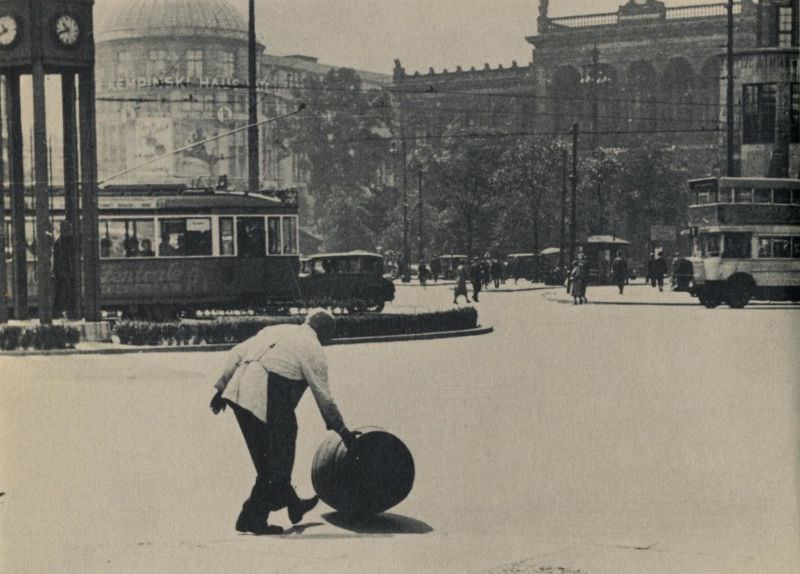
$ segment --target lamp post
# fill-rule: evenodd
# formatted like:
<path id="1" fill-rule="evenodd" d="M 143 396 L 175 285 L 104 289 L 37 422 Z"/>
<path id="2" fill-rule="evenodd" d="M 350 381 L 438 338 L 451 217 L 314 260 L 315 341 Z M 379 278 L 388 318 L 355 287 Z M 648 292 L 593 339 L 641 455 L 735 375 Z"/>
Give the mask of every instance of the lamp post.
<path id="1" fill-rule="evenodd" d="M 598 86 L 606 84 L 611 82 L 611 78 L 607 76 L 600 67 L 599 62 L 599 58 L 600 52 L 596 44 L 591 51 L 591 63 L 584 67 L 584 72 L 580 80 L 581 84 L 587 85 L 590 92 L 591 104 L 591 123 L 592 131 L 591 146 L 594 150 L 598 145 L 599 139 L 599 109 Z"/>

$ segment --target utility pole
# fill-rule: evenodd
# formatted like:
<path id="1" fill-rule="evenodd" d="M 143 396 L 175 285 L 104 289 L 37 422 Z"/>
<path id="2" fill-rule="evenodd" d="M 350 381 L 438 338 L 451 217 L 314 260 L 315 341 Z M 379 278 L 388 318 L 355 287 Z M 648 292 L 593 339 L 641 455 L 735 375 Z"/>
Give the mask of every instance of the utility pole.
<path id="1" fill-rule="evenodd" d="M 572 163 L 571 186 L 571 209 L 570 232 L 569 264 L 571 265 L 574 260 L 576 244 L 576 207 L 577 185 L 577 152 L 579 129 L 579 125 L 577 122 L 572 124 Z"/>
<path id="2" fill-rule="evenodd" d="M 258 127 L 257 77 L 255 18 L 254 0 L 249 0 L 248 43 L 248 102 L 249 118 L 248 141 L 248 185 L 245 192 L 257 192 L 259 188 L 259 144 L 258 139 L 259 131 Z"/>
<path id="3" fill-rule="evenodd" d="M 423 175 L 422 166 L 418 165 L 418 215 L 418 262 L 421 263 L 424 259 L 424 245 L 423 236 L 424 214 L 423 191 Z"/>
<path id="4" fill-rule="evenodd" d="M 733 42 L 734 23 L 733 6 L 733 0 L 728 0 L 727 5 L 727 52 L 726 65 L 727 69 L 726 88 L 726 118 L 727 122 L 726 171 L 726 175 L 730 177 L 737 175 L 735 158 L 734 137 L 734 118 L 733 114 L 734 106 L 734 89 Z"/>
<path id="5" fill-rule="evenodd" d="M 596 149 L 598 145 L 599 115 L 598 90 L 599 70 L 599 50 L 596 43 L 591 52 L 591 57 L 592 61 L 590 71 L 591 108 L 592 118 L 592 131 L 591 146 L 592 150 Z"/>
<path id="6" fill-rule="evenodd" d="M 567 166 L 568 160 L 568 153 L 566 148 L 562 148 L 562 180 L 561 199 L 560 222 L 559 267 L 563 272 L 564 268 L 564 255 L 566 246 L 565 241 L 566 211 L 567 182 L 568 178 L 568 170 Z"/>
<path id="7" fill-rule="evenodd" d="M 403 208 L 403 255 L 404 263 L 402 271 L 402 282 L 410 282 L 410 258 L 409 235 L 408 204 L 407 157 L 407 150 L 405 134 L 404 100 L 401 95 L 400 102 L 400 120 L 401 156 Z"/>

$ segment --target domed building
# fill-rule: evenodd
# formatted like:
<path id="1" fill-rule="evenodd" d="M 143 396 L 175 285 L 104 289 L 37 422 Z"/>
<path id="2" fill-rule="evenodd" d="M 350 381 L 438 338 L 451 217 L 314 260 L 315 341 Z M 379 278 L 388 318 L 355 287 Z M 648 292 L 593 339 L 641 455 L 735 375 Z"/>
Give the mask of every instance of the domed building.
<path id="1" fill-rule="evenodd" d="M 224 135 L 248 124 L 248 52 L 247 21 L 227 0 L 132 0 L 116 11 L 106 10 L 96 26 L 96 77 L 99 180 L 111 183 L 150 183 L 181 182 L 196 185 L 226 185 L 232 189 L 244 189 L 247 184 L 247 129 Z M 284 114 L 296 108 L 290 90 L 273 88 L 297 86 L 307 74 L 323 75 L 333 67 L 318 64 L 315 58 L 296 56 L 283 57 L 265 54 L 265 45 L 257 44 L 259 91 L 259 121 Z M 261 189 L 302 186 L 304 177 L 284 143 L 280 124 L 264 123 L 259 130 Z M 379 83 L 391 80 L 388 76 L 366 73 L 366 81 Z M 157 160 L 160 155 L 190 145 L 185 151 Z M 190 144 L 204 140 L 208 142 L 191 148 Z"/>

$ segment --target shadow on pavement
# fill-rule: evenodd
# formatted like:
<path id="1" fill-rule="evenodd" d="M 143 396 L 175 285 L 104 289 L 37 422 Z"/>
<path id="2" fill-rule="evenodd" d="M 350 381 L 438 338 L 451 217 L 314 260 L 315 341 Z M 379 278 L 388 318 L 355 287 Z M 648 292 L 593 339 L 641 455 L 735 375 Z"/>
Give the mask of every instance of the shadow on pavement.
<path id="1" fill-rule="evenodd" d="M 346 517 L 336 511 L 322 515 L 322 518 L 328 521 L 332 525 L 361 534 L 426 534 L 432 532 L 433 528 L 426 523 L 416 519 L 391 513 L 383 513 L 378 515 L 356 519 Z"/>

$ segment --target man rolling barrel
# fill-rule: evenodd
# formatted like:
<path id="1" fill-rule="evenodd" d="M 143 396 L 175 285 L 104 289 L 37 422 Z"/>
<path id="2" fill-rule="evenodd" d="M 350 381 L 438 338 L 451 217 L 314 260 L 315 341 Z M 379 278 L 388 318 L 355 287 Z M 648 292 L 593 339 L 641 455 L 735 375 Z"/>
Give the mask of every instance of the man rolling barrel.
<path id="1" fill-rule="evenodd" d="M 305 323 L 269 326 L 230 351 L 222 374 L 214 386 L 218 390 L 209 404 L 215 415 L 230 405 L 236 417 L 257 472 L 257 477 L 249 498 L 244 503 L 235 526 L 237 531 L 258 534 L 281 534 L 282 527 L 267 524 L 269 512 L 287 507 L 290 520 L 294 525 L 317 504 L 318 498 L 300 499 L 291 484 L 291 475 L 294 463 L 297 428 L 295 409 L 305 390 L 309 385 L 328 430 L 338 432 L 346 446 L 351 445 L 355 437 L 347 428 L 330 391 L 327 378 L 327 361 L 322 347 L 333 338 L 335 324 L 333 316 L 325 310 L 316 310 L 309 313 Z"/>

